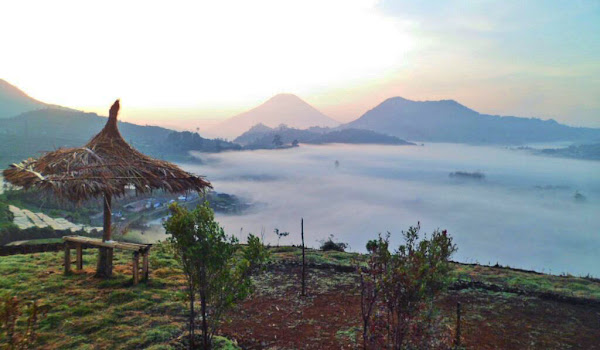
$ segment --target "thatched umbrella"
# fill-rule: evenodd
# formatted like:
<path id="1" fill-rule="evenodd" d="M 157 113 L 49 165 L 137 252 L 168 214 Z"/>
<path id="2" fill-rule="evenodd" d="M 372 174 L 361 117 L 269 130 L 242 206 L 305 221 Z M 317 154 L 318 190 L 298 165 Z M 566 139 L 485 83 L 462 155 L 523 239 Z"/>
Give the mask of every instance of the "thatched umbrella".
<path id="1" fill-rule="evenodd" d="M 117 117 L 120 106 L 118 99 L 110 109 L 109 118 L 103 130 L 84 146 L 80 148 L 62 148 L 45 154 L 37 159 L 28 159 L 19 164 L 13 164 L 3 172 L 5 180 L 24 189 L 34 189 L 49 190 L 55 193 L 58 197 L 77 202 L 99 197 L 104 197 L 104 224 L 103 241 L 111 240 L 111 198 L 123 196 L 128 189 L 134 188 L 137 193 L 145 193 L 159 188 L 171 192 L 200 191 L 212 185 L 208 181 L 184 171 L 174 164 L 149 157 L 132 148 L 122 137 L 117 126 Z M 110 276 L 112 272 L 112 251 L 108 249 L 100 249 L 97 272 L 98 276 Z"/>

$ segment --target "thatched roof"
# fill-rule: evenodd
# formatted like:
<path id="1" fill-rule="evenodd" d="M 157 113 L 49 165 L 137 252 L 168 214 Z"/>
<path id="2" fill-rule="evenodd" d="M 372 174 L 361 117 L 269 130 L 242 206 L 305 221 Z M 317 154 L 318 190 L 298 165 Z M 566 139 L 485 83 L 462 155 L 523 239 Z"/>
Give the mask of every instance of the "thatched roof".
<path id="1" fill-rule="evenodd" d="M 137 192 L 148 192 L 158 188 L 170 192 L 200 191 L 207 187 L 212 187 L 208 181 L 184 171 L 174 164 L 146 156 L 133 148 L 122 138 L 117 126 L 117 117 L 120 106 L 118 99 L 110 109 L 109 118 L 103 130 L 84 146 L 80 148 L 61 148 L 45 154 L 37 159 L 28 159 L 19 164 L 13 164 L 3 172 L 5 180 L 15 185 L 28 189 L 34 188 L 53 191 L 58 195 L 69 200 L 80 201 L 107 194 L 116 197 L 124 195 L 128 186 L 134 186 Z"/>

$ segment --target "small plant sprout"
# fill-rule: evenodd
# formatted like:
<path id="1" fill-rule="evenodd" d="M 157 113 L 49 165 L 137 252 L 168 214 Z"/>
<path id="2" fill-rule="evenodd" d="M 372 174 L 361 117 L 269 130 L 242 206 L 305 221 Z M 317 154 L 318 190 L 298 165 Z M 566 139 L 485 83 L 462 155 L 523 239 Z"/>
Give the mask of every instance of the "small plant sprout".
<path id="1" fill-rule="evenodd" d="M 277 228 L 275 228 L 274 231 L 278 238 L 278 242 L 277 246 L 279 247 L 280 239 L 289 235 L 289 232 L 285 232 L 281 231 Z"/>

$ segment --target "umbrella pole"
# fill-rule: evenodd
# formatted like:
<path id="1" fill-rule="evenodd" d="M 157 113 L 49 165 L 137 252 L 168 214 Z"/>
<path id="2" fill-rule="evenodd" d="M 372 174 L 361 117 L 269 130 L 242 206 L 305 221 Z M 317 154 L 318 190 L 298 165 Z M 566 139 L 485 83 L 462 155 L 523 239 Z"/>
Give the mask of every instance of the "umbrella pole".
<path id="1" fill-rule="evenodd" d="M 99 248 L 99 252 L 97 270 L 96 275 L 99 277 L 109 277 L 112 275 L 112 271 L 113 249 L 109 248 Z M 111 194 L 106 193 L 104 197 L 104 214 L 103 231 L 102 242 L 107 241 L 111 239 Z"/>

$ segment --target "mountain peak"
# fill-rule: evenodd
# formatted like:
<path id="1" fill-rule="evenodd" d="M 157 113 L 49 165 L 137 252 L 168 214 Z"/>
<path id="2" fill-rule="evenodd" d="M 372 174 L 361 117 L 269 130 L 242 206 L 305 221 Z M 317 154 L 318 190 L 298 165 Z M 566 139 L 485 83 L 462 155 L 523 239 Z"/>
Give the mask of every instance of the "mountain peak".
<path id="1" fill-rule="evenodd" d="M 297 100 L 295 101 L 300 101 L 304 102 L 304 101 L 294 94 L 290 93 L 280 93 L 271 97 L 267 102 L 270 101 L 292 101 Z"/>
<path id="2" fill-rule="evenodd" d="M 389 134 L 400 138 L 423 141 L 446 142 L 517 144 L 531 142 L 546 142 L 570 140 L 594 139 L 598 137 L 599 130 L 580 130 L 556 123 L 534 119 L 514 117 L 504 117 L 481 114 L 453 100 L 415 101 L 408 100 L 401 97 L 393 97 L 386 100 L 356 120 L 345 125 L 346 128 L 361 128 Z"/>
<path id="3" fill-rule="evenodd" d="M 257 124 L 262 124 L 267 127 L 271 128 L 275 128 L 282 124 L 284 124 L 292 128 L 305 129 L 315 126 L 326 127 L 330 127 L 339 126 L 338 122 L 325 115 L 296 95 L 288 93 L 281 93 L 272 97 L 257 107 L 228 119 L 211 129 L 211 132 L 217 135 L 228 137 L 236 137 Z"/>

